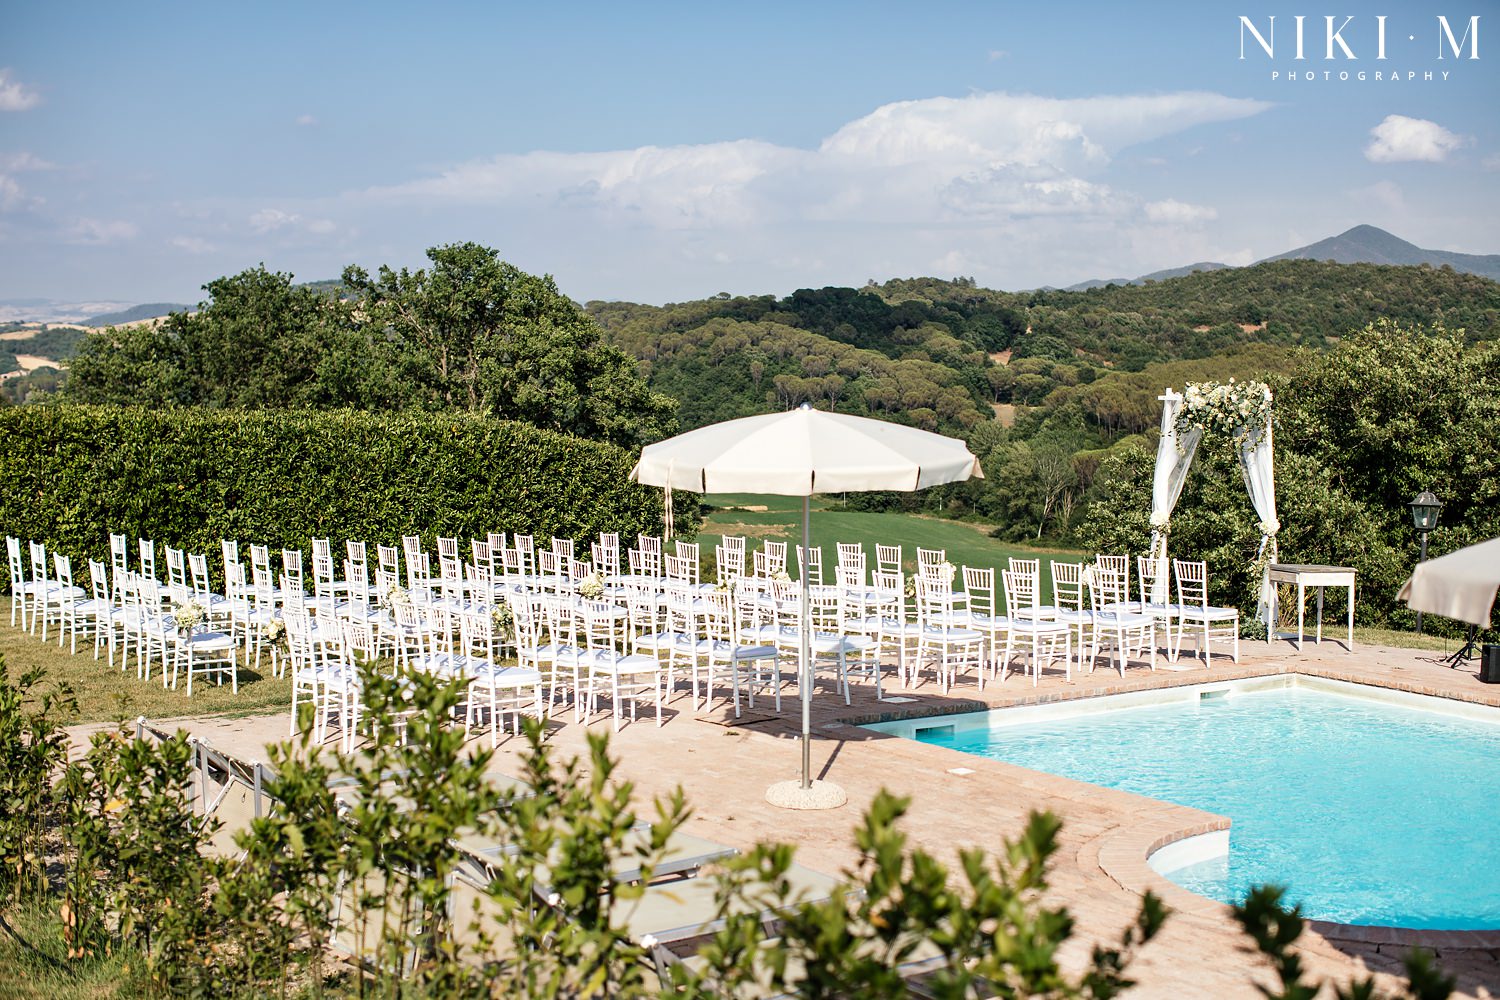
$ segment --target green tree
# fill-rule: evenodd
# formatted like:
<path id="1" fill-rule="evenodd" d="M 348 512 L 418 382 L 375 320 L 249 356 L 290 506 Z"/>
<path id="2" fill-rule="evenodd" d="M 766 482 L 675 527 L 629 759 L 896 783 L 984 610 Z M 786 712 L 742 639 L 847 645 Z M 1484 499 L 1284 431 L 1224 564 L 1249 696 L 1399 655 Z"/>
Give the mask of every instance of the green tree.
<path id="1" fill-rule="evenodd" d="M 358 327 L 351 304 L 293 281 L 291 274 L 268 272 L 263 265 L 204 285 L 209 297 L 195 312 L 173 313 L 159 324 L 107 329 L 84 340 L 72 362 L 67 394 L 74 401 L 126 405 L 174 405 L 225 408 L 349 407 L 380 409 L 401 405 L 388 345 L 372 339 Z"/>
<path id="2" fill-rule="evenodd" d="M 531 275 L 499 259 L 496 251 L 470 242 L 429 249 L 430 269 L 381 268 L 375 277 L 353 265 L 344 272 L 344 282 L 356 293 L 364 319 L 398 350 L 400 370 L 416 405 L 462 409 L 628 446 L 663 437 L 675 427 L 673 399 L 649 390 L 628 355 L 603 342 L 598 325 L 560 292 L 551 278 Z"/>

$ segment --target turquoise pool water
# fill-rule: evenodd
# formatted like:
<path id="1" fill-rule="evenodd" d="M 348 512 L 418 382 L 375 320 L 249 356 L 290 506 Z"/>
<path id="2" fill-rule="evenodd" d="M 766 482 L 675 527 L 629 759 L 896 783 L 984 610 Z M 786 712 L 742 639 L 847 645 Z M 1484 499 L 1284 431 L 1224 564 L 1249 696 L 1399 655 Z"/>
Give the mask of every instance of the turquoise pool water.
<path id="1" fill-rule="evenodd" d="M 1067 719 L 968 729 L 959 726 L 918 731 L 916 739 L 978 755 L 1227 815 L 1232 819 L 1229 856 L 1166 873 L 1176 884 L 1223 902 L 1239 901 L 1253 884 L 1281 883 L 1309 917 L 1356 924 L 1453 929 L 1500 928 L 1500 725 L 1325 691 L 1293 687 L 1169 705 L 1141 707 Z"/>

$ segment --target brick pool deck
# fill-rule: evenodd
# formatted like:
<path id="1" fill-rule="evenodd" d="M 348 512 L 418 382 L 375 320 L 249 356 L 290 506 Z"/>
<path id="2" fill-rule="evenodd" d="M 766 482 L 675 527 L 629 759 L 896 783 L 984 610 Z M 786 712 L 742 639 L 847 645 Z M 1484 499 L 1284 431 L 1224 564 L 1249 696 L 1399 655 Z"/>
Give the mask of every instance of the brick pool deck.
<path id="1" fill-rule="evenodd" d="M 1288 643 L 1244 642 L 1239 665 L 1216 655 L 1212 668 L 1183 664 L 1184 669 L 1130 667 L 1124 678 L 1104 667 L 1066 682 L 1060 672 L 1044 675 L 1039 686 L 1018 675 L 979 691 L 970 679 L 944 696 L 931 680 L 909 692 L 890 685 L 884 693 L 915 699 L 903 705 L 877 701 L 858 685 L 850 707 L 822 684 L 813 709 L 813 772 L 847 789 L 849 804 L 827 812 L 786 812 L 764 801 L 768 785 L 799 776 L 799 715 L 792 699 L 777 717 L 763 698 L 735 725 L 726 724 L 727 711 L 696 718 L 680 682 L 664 726 L 657 728 L 648 713 L 611 740 L 622 778 L 635 782 L 641 806 L 681 785 L 694 809 L 687 831 L 743 848 L 763 839 L 796 843 L 800 863 L 833 874 L 855 862 L 851 831 L 864 807 L 881 787 L 913 799 L 903 825 L 912 842 L 950 858 L 957 848 L 974 844 L 992 851 L 1021 829 L 1029 810 L 1049 809 L 1064 819 L 1049 898 L 1072 909 L 1078 929 L 1064 956 L 1081 965 L 1093 941 L 1112 940 L 1137 912 L 1141 892 L 1150 887 L 1176 911 L 1161 936 L 1145 949 L 1133 970 L 1141 982 L 1131 997 L 1255 997 L 1255 982 L 1273 983 L 1268 967 L 1250 952 L 1227 907 L 1180 889 L 1151 870 L 1145 859 L 1159 845 L 1229 825 L 1222 817 L 863 729 L 858 724 L 897 717 L 935 715 L 1284 673 L 1299 673 L 1500 706 L 1500 687 L 1480 684 L 1473 668 L 1450 670 L 1434 652 L 1357 645 L 1352 652 L 1328 640 L 1298 652 Z M 1500 996 L 1500 932 L 1410 932 L 1320 924 L 1303 939 L 1302 951 L 1312 974 L 1325 977 L 1396 971 L 1409 944 L 1432 946 L 1446 969 L 1459 977 L 1459 996 Z M 237 719 L 174 720 L 223 751 L 263 761 L 265 745 L 286 737 L 288 714 Z M 565 753 L 584 753 L 584 729 L 564 714 L 550 741 Z M 501 742 L 494 769 L 516 773 L 520 740 Z M 1489 859 L 1454 857 L 1454 865 L 1493 864 Z M 607 731 L 611 720 L 601 717 L 592 728 Z M 76 738 L 97 727 L 78 727 Z"/>

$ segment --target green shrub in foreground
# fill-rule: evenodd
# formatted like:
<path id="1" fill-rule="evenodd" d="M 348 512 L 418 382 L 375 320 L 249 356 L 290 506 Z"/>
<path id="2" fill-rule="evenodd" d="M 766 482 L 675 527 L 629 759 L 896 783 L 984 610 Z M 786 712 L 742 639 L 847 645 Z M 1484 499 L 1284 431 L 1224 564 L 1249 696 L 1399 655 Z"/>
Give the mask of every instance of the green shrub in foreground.
<path id="1" fill-rule="evenodd" d="M 81 980 L 123 952 L 139 958 L 147 994 L 224 997 L 323 993 L 323 947 L 335 930 L 330 900 L 343 886 L 346 906 L 340 925 L 373 929 L 374 949 L 361 969 L 333 981 L 341 995 L 397 997 L 721 997 L 774 992 L 809 998 L 908 996 L 898 965 L 936 955 L 924 988 L 937 997 L 1105 998 L 1129 991 L 1132 960 L 1169 919 L 1166 907 L 1149 892 L 1116 945 L 1095 944 L 1080 972 L 1063 970 L 1058 957 L 1075 932 L 1070 910 L 1049 900 L 1047 872 L 1058 845 L 1059 820 L 1040 812 L 995 856 L 975 847 L 959 852 L 959 872 L 908 840 L 899 827 L 907 802 L 882 791 L 854 831 L 859 860 L 844 876 L 851 891 L 812 902 L 796 898 L 787 877 L 794 849 L 785 844 L 758 844 L 713 876 L 724 926 L 660 984 L 644 968 L 645 947 L 625 931 L 625 920 L 642 889 L 610 877 L 624 858 L 649 876 L 690 811 L 679 792 L 655 803 L 649 835 L 626 847 L 636 821 L 631 784 L 615 780 L 605 735 L 591 737 L 589 762 L 558 761 L 537 725 L 528 726 L 522 763 L 531 796 L 508 798 L 483 778 L 492 752 L 467 753 L 461 734 L 447 722 L 460 689 L 425 674 L 388 679 L 366 674 L 375 737 L 368 746 L 327 760 L 305 740 L 272 748 L 278 773 L 267 786 L 281 804 L 236 837 L 242 855 L 216 862 L 202 851 L 212 829 L 191 812 L 192 747 L 183 733 L 156 743 L 105 732 L 53 788 L 68 816 L 64 840 L 60 931 Z M 1280 989 L 1259 988 L 1270 1000 L 1310 1000 L 1325 986 L 1343 1000 L 1446 1000 L 1454 983 L 1415 954 L 1396 993 L 1380 992 L 1369 978 L 1344 984 L 1308 983 L 1294 947 L 1304 928 L 1299 912 L 1282 907 L 1279 889 L 1257 889 L 1234 912 L 1277 975 Z M 460 838 L 468 833 L 509 845 L 471 914 L 449 906 Z M 55 733 L 49 702 L 27 716 L 22 688 L 0 681 L 0 732 L 29 719 L 23 743 Z M 35 933 L 37 906 L 57 903 L 57 890 L 32 882 L 16 910 Z M 353 802 L 341 810 L 327 784 L 335 770 L 352 779 Z M 0 824 L 0 855 L 14 856 L 18 829 Z M 780 916 L 775 938 L 767 938 L 759 914 L 769 909 Z M 494 932 L 482 930 L 478 905 L 488 912 Z M 76 890 L 92 881 L 98 886 L 84 901 Z"/>

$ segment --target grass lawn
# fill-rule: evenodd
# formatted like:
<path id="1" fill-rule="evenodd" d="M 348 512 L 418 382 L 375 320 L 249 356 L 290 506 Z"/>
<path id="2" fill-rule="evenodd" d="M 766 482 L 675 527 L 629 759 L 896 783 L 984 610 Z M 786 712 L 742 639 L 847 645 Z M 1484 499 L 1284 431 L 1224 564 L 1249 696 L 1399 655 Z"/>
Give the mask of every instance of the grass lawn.
<path id="1" fill-rule="evenodd" d="M 836 542 L 858 542 L 865 548 L 868 566 L 874 569 L 876 543 L 901 545 L 903 562 L 910 573 L 916 569 L 916 548 L 945 549 L 949 561 L 958 566 L 1006 568 L 1009 557 L 1040 558 L 1043 592 L 1050 592 L 1050 560 L 1077 561 L 1087 558 L 1083 553 L 1049 548 L 1034 548 L 989 538 L 988 527 L 913 514 L 860 512 L 843 509 L 837 497 L 812 497 L 812 541 L 823 549 L 824 573 L 831 579 L 837 563 Z M 724 535 L 744 535 L 751 550 L 764 540 L 785 541 L 793 546 L 801 543 L 801 498 L 739 494 L 714 494 L 703 499 L 715 508 L 705 521 L 698 538 L 704 557 L 710 557 Z M 796 571 L 795 550 L 788 547 L 789 570 Z"/>
<path id="2" fill-rule="evenodd" d="M 1410 632 L 1356 625 L 1354 632 L 1356 644 L 1367 644 L 1439 651 L 1446 653 L 1456 652 L 1463 644 L 1463 638 L 1422 635 Z M 1331 636 L 1338 641 L 1347 634 L 1341 621 L 1335 620 L 1331 623 L 1325 622 L 1323 631 L 1325 642 Z M 1314 633 L 1315 627 L 1310 623 L 1306 626 L 1309 639 Z M 1290 627 L 1295 632 L 1295 620 Z"/>
<path id="3" fill-rule="evenodd" d="M 47 644 L 19 628 L 9 627 L 9 599 L 0 602 L 0 650 L 12 678 L 34 666 L 44 667 L 51 678 L 69 683 L 77 696 L 79 711 L 68 722 L 104 722 L 145 716 L 154 719 L 188 716 L 244 716 L 280 711 L 290 707 L 290 680 L 271 676 L 268 658 L 263 655 L 259 671 L 241 665 L 237 695 L 227 685 L 195 682 L 193 697 L 186 696 L 185 678 L 180 677 L 178 690 L 163 689 L 158 665 L 154 665 L 150 681 L 137 680 L 133 656 L 129 672 L 120 671 L 118 657 L 112 669 L 103 657 L 94 661 L 92 640 L 80 641 L 77 656 L 57 646 L 50 632 Z"/>
<path id="4" fill-rule="evenodd" d="M 135 997 L 147 994 L 142 958 L 133 950 L 78 960 L 69 960 L 62 936 L 62 925 L 55 910 L 34 904 L 10 909 L 0 916 L 0 996 L 17 1000 L 100 1000 L 112 997 Z M 47 902 L 55 907 L 56 899 Z"/>

